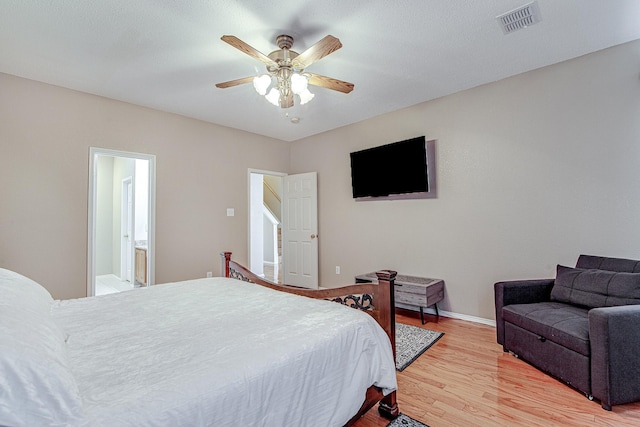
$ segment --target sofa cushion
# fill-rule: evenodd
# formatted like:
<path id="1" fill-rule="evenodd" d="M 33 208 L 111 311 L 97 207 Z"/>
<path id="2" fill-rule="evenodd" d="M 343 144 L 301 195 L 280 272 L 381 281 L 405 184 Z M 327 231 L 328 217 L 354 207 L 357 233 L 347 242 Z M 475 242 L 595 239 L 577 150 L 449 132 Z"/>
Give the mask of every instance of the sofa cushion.
<path id="1" fill-rule="evenodd" d="M 576 264 L 576 268 L 589 269 L 594 269 L 612 271 L 621 272 L 640 273 L 640 261 L 627 259 L 606 257 L 587 255 L 580 255 Z"/>
<path id="2" fill-rule="evenodd" d="M 585 356 L 590 356 L 588 309 L 557 302 L 543 302 L 528 304 L 514 304 L 503 307 L 503 317 L 506 321 L 572 350 Z"/>
<path id="3" fill-rule="evenodd" d="M 640 304 L 640 273 L 615 272 L 602 270 L 574 268 L 558 265 L 556 278 L 551 293 L 551 300 L 593 308 L 625 305 Z"/>

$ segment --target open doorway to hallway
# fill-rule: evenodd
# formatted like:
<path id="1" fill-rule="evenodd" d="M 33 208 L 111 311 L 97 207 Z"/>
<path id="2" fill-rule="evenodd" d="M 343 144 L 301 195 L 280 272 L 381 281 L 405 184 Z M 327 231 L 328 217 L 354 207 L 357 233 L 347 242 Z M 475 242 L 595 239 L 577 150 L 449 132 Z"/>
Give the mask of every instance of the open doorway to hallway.
<path id="1" fill-rule="evenodd" d="M 310 172 L 290 175 L 249 169 L 249 269 L 262 277 L 268 277 L 275 282 L 317 290 L 319 281 L 318 264 L 318 251 L 317 172 Z M 267 209 L 268 199 L 273 192 L 277 195 L 277 207 Z M 277 261 L 270 256 L 271 253 L 277 254 Z M 271 264 L 275 267 L 272 273 Z M 269 180 L 273 178 L 273 184 Z"/>
<path id="2" fill-rule="evenodd" d="M 282 283 L 282 194 L 284 174 L 262 171 L 250 171 L 249 176 L 250 182 L 249 186 L 250 190 L 249 237 L 250 256 L 249 265 L 252 271 L 275 283 Z"/>

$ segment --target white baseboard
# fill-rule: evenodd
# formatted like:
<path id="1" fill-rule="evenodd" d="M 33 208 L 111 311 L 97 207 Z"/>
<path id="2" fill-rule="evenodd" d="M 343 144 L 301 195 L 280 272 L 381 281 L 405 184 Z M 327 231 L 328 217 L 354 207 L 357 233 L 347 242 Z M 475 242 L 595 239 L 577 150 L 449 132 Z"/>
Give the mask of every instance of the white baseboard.
<path id="1" fill-rule="evenodd" d="M 446 311 L 439 309 L 438 312 L 440 316 L 452 318 L 483 324 L 494 327 L 496 326 L 495 320 L 482 318 L 463 314 Z M 412 306 L 397 303 L 396 305 L 404 309 L 415 311 L 419 312 L 419 308 Z M 424 309 L 424 313 L 432 314 L 435 315 L 436 313 L 434 308 L 428 308 Z"/>

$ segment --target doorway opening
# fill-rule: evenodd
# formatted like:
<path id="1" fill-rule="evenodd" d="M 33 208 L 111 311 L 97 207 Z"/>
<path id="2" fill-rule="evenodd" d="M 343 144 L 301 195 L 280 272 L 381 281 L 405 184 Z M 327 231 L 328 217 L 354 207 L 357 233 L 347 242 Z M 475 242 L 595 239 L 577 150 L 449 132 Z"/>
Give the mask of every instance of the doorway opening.
<path id="1" fill-rule="evenodd" d="M 87 296 L 117 292 L 152 285 L 154 280 L 155 206 L 155 156 L 151 155 L 96 148 L 92 147 L 90 153 L 88 238 Z"/>
<path id="2" fill-rule="evenodd" d="M 275 283 L 282 283 L 282 265 L 283 260 L 282 245 L 282 191 L 284 174 L 272 172 L 250 170 L 249 175 L 249 268 L 257 274 Z"/>
<path id="3" fill-rule="evenodd" d="M 317 205 L 317 172 L 290 175 L 281 173 L 253 170 L 249 169 L 249 267 L 251 271 L 274 282 L 313 289 L 317 289 L 319 280 L 318 267 L 318 228 Z M 275 188 L 278 196 L 278 207 L 269 207 L 268 199 Z M 270 254 L 278 254 L 276 260 Z"/>

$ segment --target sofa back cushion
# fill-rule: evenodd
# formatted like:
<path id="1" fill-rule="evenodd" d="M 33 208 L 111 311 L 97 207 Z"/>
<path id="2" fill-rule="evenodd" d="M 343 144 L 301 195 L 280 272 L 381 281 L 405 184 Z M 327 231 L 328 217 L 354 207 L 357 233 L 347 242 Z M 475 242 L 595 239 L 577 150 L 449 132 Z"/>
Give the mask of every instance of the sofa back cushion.
<path id="1" fill-rule="evenodd" d="M 640 273 L 640 261 L 618 258 L 613 258 L 588 255 L 580 255 L 576 264 L 576 268 L 587 269 L 594 269 L 618 272 Z"/>
<path id="2" fill-rule="evenodd" d="M 605 270 L 574 268 L 558 265 L 556 278 L 551 293 L 551 300 L 561 302 L 593 308 L 626 305 L 640 304 L 640 273 L 614 272 Z"/>

